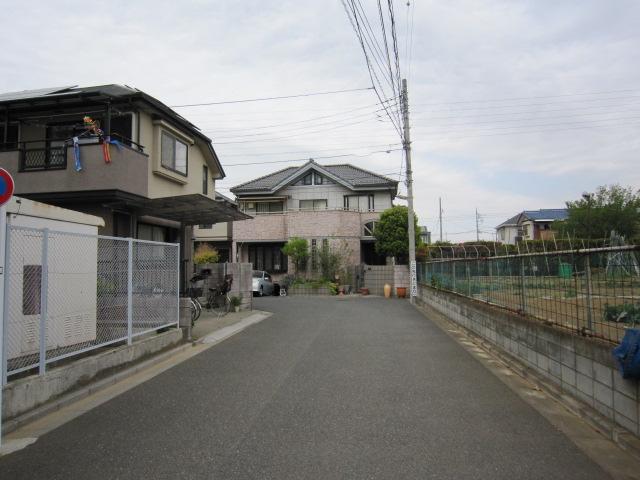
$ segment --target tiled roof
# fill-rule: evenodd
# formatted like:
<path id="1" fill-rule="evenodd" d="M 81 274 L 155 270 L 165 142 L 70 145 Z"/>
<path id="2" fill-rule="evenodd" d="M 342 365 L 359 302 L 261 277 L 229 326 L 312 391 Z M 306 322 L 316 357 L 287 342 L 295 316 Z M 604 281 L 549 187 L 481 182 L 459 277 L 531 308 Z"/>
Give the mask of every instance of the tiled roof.
<path id="1" fill-rule="evenodd" d="M 564 220 L 568 218 L 568 209 L 542 209 L 538 210 L 525 211 L 521 213 L 528 219 L 535 221 L 540 220 Z"/>
<path id="2" fill-rule="evenodd" d="M 396 187 L 398 182 L 392 179 L 349 164 L 329 165 L 322 165 L 316 164 L 319 170 L 324 171 L 338 178 L 348 185 L 355 188 L 371 186 L 375 187 L 389 185 L 389 187 Z M 309 165 L 309 161 L 303 165 L 296 167 L 289 167 L 236 186 L 231 189 L 232 193 L 255 192 L 261 192 L 268 193 L 283 182 L 290 178 L 293 179 L 296 173 Z"/>
<path id="3" fill-rule="evenodd" d="M 521 214 L 519 213 L 505 221 L 496 227 L 497 229 L 502 227 L 509 226 L 517 226 L 518 222 L 518 220 Z"/>
<path id="4" fill-rule="evenodd" d="M 260 190 L 269 190 L 277 185 L 300 168 L 298 167 L 288 167 L 283 169 L 236 186 L 230 189 L 233 192 L 251 191 Z"/>
<path id="5" fill-rule="evenodd" d="M 540 209 L 538 210 L 526 210 L 510 218 L 499 225 L 495 228 L 497 229 L 508 226 L 516 226 L 520 224 L 522 220 L 529 220 L 533 221 L 550 220 L 548 221 L 564 220 L 568 218 L 568 209 Z"/>

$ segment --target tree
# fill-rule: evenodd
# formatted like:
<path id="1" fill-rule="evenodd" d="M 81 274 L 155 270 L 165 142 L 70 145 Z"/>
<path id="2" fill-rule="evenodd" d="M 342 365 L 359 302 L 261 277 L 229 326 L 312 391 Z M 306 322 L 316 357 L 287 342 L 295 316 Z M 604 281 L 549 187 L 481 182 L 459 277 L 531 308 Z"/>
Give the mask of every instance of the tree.
<path id="1" fill-rule="evenodd" d="M 601 186 L 593 193 L 584 193 L 581 199 L 566 202 L 568 210 L 568 219 L 559 223 L 553 227 L 558 228 L 564 235 L 568 234 L 577 238 L 592 239 L 609 237 L 613 230 L 629 239 L 640 233 L 640 191 L 635 191 L 630 187 L 623 187 L 617 185 Z"/>
<path id="2" fill-rule="evenodd" d="M 294 262 L 296 273 L 299 273 L 304 270 L 309 254 L 309 249 L 307 240 L 302 238 L 295 237 L 291 237 L 282 249 L 282 252 Z"/>
<path id="3" fill-rule="evenodd" d="M 378 253 L 388 256 L 394 256 L 400 261 L 406 261 L 408 257 L 409 240 L 408 237 L 408 208 L 404 206 L 395 206 L 382 212 L 380 219 L 376 225 L 374 235 L 376 239 L 375 249 Z M 420 238 L 417 218 L 414 213 L 415 235 L 415 241 L 417 247 L 420 243 Z"/>
<path id="4" fill-rule="evenodd" d="M 219 254 L 217 250 L 209 245 L 205 243 L 198 246 L 195 251 L 194 256 L 194 263 L 199 265 L 204 264 L 213 263 L 217 263 L 219 259 Z"/>

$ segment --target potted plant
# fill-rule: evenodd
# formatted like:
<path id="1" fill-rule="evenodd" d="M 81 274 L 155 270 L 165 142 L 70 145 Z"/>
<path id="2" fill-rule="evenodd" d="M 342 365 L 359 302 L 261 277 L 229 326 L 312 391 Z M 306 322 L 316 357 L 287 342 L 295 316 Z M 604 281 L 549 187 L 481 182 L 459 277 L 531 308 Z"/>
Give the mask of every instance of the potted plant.
<path id="1" fill-rule="evenodd" d="M 242 301 L 242 295 L 238 295 L 240 296 L 232 296 L 230 299 L 230 303 L 233 308 L 235 312 L 239 312 Z"/>

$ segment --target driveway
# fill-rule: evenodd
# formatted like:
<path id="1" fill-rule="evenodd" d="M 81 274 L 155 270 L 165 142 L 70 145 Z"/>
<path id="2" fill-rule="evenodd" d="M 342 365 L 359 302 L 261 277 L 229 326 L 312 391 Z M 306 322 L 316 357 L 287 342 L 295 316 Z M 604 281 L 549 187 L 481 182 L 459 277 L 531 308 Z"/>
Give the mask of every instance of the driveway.
<path id="1" fill-rule="evenodd" d="M 41 437 L 33 446 L 0 459 L 0 479 L 183 479 L 482 479 L 608 479 L 602 470 L 449 337 L 405 301 L 379 298 L 345 299 L 336 298 L 272 297 L 256 299 L 254 307 L 276 313 L 266 320 Z"/>

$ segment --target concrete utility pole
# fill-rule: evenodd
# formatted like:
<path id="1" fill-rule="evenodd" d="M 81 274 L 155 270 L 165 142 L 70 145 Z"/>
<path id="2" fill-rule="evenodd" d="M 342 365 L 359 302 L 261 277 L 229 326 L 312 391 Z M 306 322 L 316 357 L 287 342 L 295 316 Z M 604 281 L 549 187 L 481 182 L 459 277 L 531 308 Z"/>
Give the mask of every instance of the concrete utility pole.
<path id="1" fill-rule="evenodd" d="M 439 218 L 440 238 L 440 242 L 444 241 L 443 240 L 443 236 L 442 219 L 442 212 L 441 197 L 439 197 Z"/>
<path id="2" fill-rule="evenodd" d="M 406 166 L 406 179 L 407 191 L 408 213 L 409 260 L 410 280 L 410 299 L 411 303 L 415 303 L 415 299 L 417 296 L 417 273 L 415 251 L 415 228 L 413 202 L 413 186 L 411 160 L 411 149 L 408 100 L 407 82 L 405 78 L 402 81 L 402 92 L 401 105 L 403 116 L 403 147 L 405 152 Z"/>

